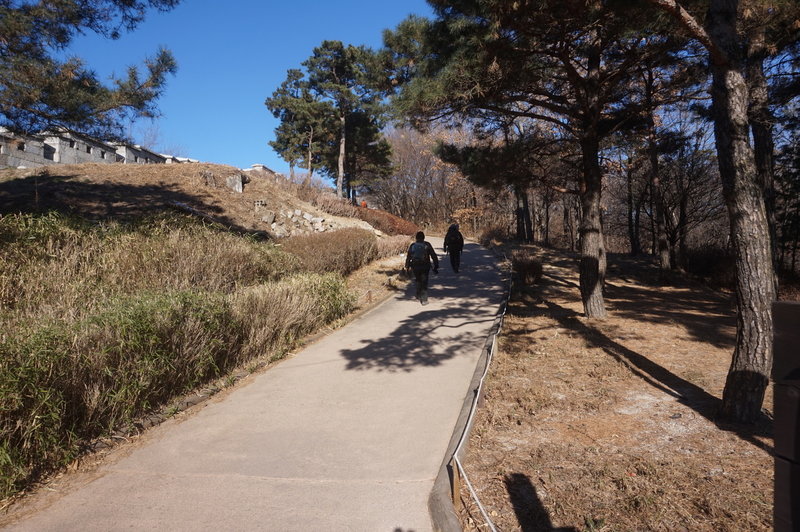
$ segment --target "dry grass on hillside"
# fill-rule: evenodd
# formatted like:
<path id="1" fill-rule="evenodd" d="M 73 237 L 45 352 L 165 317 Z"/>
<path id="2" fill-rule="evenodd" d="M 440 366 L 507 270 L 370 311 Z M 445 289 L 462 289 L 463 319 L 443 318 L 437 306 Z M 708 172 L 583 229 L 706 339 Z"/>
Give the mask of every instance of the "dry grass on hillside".
<path id="1" fill-rule="evenodd" d="M 5 212 L 28 211 L 64 210 L 91 217 L 129 218 L 164 209 L 172 209 L 175 203 L 181 203 L 208 215 L 226 226 L 246 231 L 261 231 L 269 229 L 254 208 L 254 201 L 262 202 L 265 210 L 299 209 L 316 214 L 316 209 L 298 198 L 267 173 L 257 172 L 244 172 L 234 167 L 204 163 L 157 165 L 88 164 L 62 165 L 36 169 L 18 170 L 9 169 L 0 171 L 0 202 Z M 226 178 L 243 173 L 250 181 L 244 185 L 244 193 L 237 193 L 226 186 Z"/>
<path id="2" fill-rule="evenodd" d="M 499 530 L 684 531 L 771 530 L 773 487 L 771 391 L 765 404 L 765 419 L 756 427 L 722 425 L 714 419 L 730 360 L 735 333 L 734 306 L 729 295 L 716 293 L 698 285 L 657 286 L 653 268 L 628 259 L 613 260 L 606 291 L 609 318 L 603 322 L 582 318 L 575 261 L 553 252 L 536 251 L 545 264 L 541 283 L 517 290 L 510 305 L 498 351 L 486 385 L 485 404 L 479 412 L 471 436 L 466 463 L 467 474 Z M 461 517 L 467 531 L 488 529 L 467 490 L 463 488 Z"/>

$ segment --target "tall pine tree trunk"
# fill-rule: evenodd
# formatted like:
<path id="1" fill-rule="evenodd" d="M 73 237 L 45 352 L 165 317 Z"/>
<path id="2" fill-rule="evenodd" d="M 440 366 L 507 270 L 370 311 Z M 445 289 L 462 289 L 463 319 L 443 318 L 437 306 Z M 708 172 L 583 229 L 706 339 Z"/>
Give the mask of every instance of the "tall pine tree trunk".
<path id="1" fill-rule="evenodd" d="M 544 246 L 550 246 L 550 217 L 551 213 L 550 211 L 551 203 L 549 199 L 545 199 L 544 206 Z"/>
<path id="2" fill-rule="evenodd" d="M 665 219 L 665 212 L 661 182 L 658 172 L 657 153 L 655 153 L 655 148 L 651 148 L 651 190 L 653 194 L 654 216 L 654 229 L 655 233 L 654 237 L 659 261 L 659 268 L 662 273 L 669 271 L 671 267 L 669 239 L 668 241 Z"/>
<path id="3" fill-rule="evenodd" d="M 634 232 L 636 244 L 638 250 L 640 255 L 642 250 L 641 243 L 641 217 L 643 197 L 642 199 L 641 196 L 635 204 L 633 221 L 634 225 Z"/>
<path id="4" fill-rule="evenodd" d="M 563 209 L 563 230 L 565 239 L 568 243 L 570 251 L 575 251 L 575 241 L 574 226 L 572 212 L 572 197 L 566 194 L 562 201 Z"/>
<path id="5" fill-rule="evenodd" d="M 588 44 L 586 48 L 585 109 L 582 117 L 580 142 L 583 167 L 580 186 L 580 197 L 582 214 L 579 228 L 581 256 L 579 270 L 580 289 L 585 315 L 589 318 L 605 318 L 606 313 L 603 295 L 603 288 L 606 269 L 606 255 L 602 227 L 601 205 L 602 173 L 599 162 L 599 124 L 602 112 L 600 81 L 601 63 L 601 39 L 598 30 L 594 29 L 589 32 Z M 594 1 L 595 7 L 599 7 L 600 2 Z"/>
<path id="6" fill-rule="evenodd" d="M 651 187 L 655 212 L 655 225 L 660 273 L 664 273 L 670 270 L 671 266 L 670 248 L 667 235 L 665 219 L 665 212 L 658 156 L 657 135 L 654 116 L 655 106 L 653 94 L 654 88 L 654 81 L 652 68 L 647 70 L 645 78 L 645 98 L 648 115 L 647 119 L 648 133 L 648 152 L 651 175 Z"/>
<path id="7" fill-rule="evenodd" d="M 603 293 L 603 289 L 606 267 L 606 255 L 602 230 L 601 209 L 601 195 L 602 175 L 598 160 L 599 150 L 599 141 L 596 134 L 588 130 L 581 140 L 583 171 L 580 196 L 582 212 L 579 232 L 580 236 L 580 289 L 585 315 L 589 318 L 604 318 L 606 314 Z"/>
<path id="8" fill-rule="evenodd" d="M 796 271 L 797 257 L 797 251 L 799 247 L 798 245 L 800 242 L 800 230 L 795 229 L 795 234 L 792 248 L 791 271 L 794 272 Z"/>
<path id="9" fill-rule="evenodd" d="M 679 215 L 677 227 L 678 233 L 678 254 L 674 266 L 677 266 L 681 271 L 685 271 L 686 267 L 687 253 L 687 247 L 688 207 L 689 196 L 685 191 L 682 174 L 679 172 L 679 190 L 684 191 L 680 196 L 679 207 Z"/>
<path id="10" fill-rule="evenodd" d="M 657 244 L 658 242 L 655 218 L 654 214 L 651 214 L 650 218 L 650 235 L 651 233 L 650 251 L 651 255 L 656 256 L 657 252 Z M 649 205 L 651 213 L 655 213 L 655 203 L 653 199 L 652 183 L 648 186 L 649 194 Z"/>
<path id="11" fill-rule="evenodd" d="M 754 29 L 749 34 L 750 39 L 747 54 L 747 79 L 749 87 L 749 118 L 752 134 L 756 168 L 764 193 L 766 213 L 770 231 L 771 247 L 773 259 L 773 267 L 777 265 L 777 228 L 775 208 L 774 159 L 773 119 L 768 106 L 769 102 L 767 80 L 764 71 L 764 63 L 767 53 L 767 49 L 763 24 L 756 24 Z M 776 290 L 778 285 L 777 276 L 775 276 Z"/>
<path id="12" fill-rule="evenodd" d="M 641 253 L 641 249 L 638 232 L 638 216 L 634 199 L 633 188 L 633 171 L 631 167 L 626 171 L 627 185 L 627 219 L 630 248 L 630 255 L 637 256 Z"/>
<path id="13" fill-rule="evenodd" d="M 737 335 L 733 357 L 723 393 L 721 415 L 727 419 L 752 423 L 759 417 L 772 365 L 772 328 L 771 305 L 775 297 L 769 230 L 764 202 L 763 188 L 758 175 L 753 151 L 749 143 L 748 102 L 748 88 L 745 78 L 736 25 L 738 0 L 711 0 L 707 25 L 709 35 L 725 55 L 711 54 L 712 86 L 712 109 L 718 160 L 724 195 L 729 214 L 736 263 Z"/>
<path id="14" fill-rule="evenodd" d="M 532 242 L 532 222 L 530 212 L 528 195 L 526 190 L 522 187 L 514 187 L 517 206 L 516 205 L 516 212 L 517 238 L 524 242 Z"/>
<path id="15" fill-rule="evenodd" d="M 306 183 L 311 186 L 312 180 L 313 165 L 312 162 L 313 158 L 312 147 L 313 143 L 314 131 L 313 127 L 311 127 L 309 133 L 308 140 L 308 144 L 307 159 L 308 165 L 307 167 L 308 171 L 306 179 Z"/>

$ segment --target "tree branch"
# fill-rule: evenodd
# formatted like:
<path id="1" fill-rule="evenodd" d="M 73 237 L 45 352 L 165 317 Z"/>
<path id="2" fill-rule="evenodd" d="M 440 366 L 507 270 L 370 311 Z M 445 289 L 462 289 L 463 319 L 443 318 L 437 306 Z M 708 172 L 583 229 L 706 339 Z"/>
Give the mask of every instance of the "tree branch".
<path id="1" fill-rule="evenodd" d="M 504 107 L 492 105 L 480 105 L 480 108 L 491 111 L 511 116 L 522 117 L 542 120 L 547 122 L 552 123 L 571 131 L 573 131 L 569 124 L 559 120 L 557 118 L 542 114 L 528 111 L 516 111 Z"/>
<path id="2" fill-rule="evenodd" d="M 689 32 L 690 36 L 699 41 L 708 51 L 713 61 L 717 64 L 723 65 L 728 64 L 730 60 L 726 52 L 720 48 L 705 29 L 697 21 L 693 16 L 689 13 L 675 0 L 647 0 L 653 5 L 669 14 L 683 27 Z"/>

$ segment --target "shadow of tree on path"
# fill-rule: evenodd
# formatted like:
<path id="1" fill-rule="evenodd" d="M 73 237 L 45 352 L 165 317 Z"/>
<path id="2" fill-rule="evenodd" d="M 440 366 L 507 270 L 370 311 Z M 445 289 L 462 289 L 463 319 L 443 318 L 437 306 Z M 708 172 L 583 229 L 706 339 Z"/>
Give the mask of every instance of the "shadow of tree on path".
<path id="1" fill-rule="evenodd" d="M 538 495 L 535 487 L 527 475 L 519 473 L 512 473 L 504 477 L 504 483 L 519 525 L 522 532 L 578 532 L 575 527 L 567 527 L 555 528 L 547 511 Z"/>
<path id="2" fill-rule="evenodd" d="M 484 338 L 476 333 L 458 330 L 466 325 L 477 324 L 485 324 L 487 329 L 494 320 L 493 316 L 476 318 L 471 308 L 458 309 L 449 307 L 445 309 L 424 311 L 403 320 L 398 327 L 387 337 L 374 342 L 363 340 L 364 347 L 342 351 L 342 355 L 347 361 L 346 369 L 356 370 L 403 371 L 411 371 L 416 367 L 424 367 L 437 366 L 456 356 L 468 346 L 480 345 Z M 433 337 L 434 332 L 438 333 Z"/>
<path id="3" fill-rule="evenodd" d="M 419 306 L 417 311 L 401 319 L 391 334 L 376 341 L 364 340 L 362 348 L 342 350 L 342 355 L 347 361 L 346 368 L 352 370 L 411 371 L 416 367 L 437 366 L 467 350 L 482 347 L 489 329 L 494 321 L 501 304 L 504 288 L 501 274 L 496 265 L 496 259 L 490 252 L 475 244 L 468 244 L 465 248 L 461 271 L 458 275 L 444 268 L 440 256 L 440 274 L 431 273 L 429 287 L 430 306 Z M 418 305 L 414 297 L 414 282 L 411 278 L 399 298 L 402 304 Z"/>

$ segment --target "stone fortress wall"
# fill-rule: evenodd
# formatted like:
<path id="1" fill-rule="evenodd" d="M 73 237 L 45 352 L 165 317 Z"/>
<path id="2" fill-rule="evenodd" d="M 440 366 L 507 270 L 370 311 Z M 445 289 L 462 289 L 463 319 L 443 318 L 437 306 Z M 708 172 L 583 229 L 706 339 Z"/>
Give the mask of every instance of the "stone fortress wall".
<path id="1" fill-rule="evenodd" d="M 122 143 L 107 143 L 87 136 L 64 130 L 32 136 L 16 134 L 0 127 L 0 167 L 23 168 L 30 168 L 60 164 L 73 164 L 90 162 L 97 163 L 152 164 L 169 164 L 194 160 L 156 153 L 141 146 Z"/>

